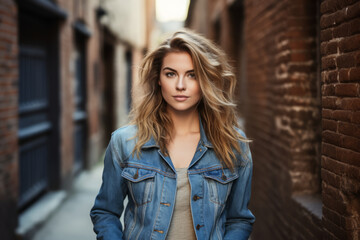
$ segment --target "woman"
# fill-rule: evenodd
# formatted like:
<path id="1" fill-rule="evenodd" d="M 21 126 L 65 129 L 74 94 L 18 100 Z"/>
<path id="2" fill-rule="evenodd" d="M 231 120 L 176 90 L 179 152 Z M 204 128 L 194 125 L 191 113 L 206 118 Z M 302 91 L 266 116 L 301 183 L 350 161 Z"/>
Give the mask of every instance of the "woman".
<path id="1" fill-rule="evenodd" d="M 143 99 L 132 109 L 132 124 L 121 128 L 114 132 L 106 152 L 102 186 L 91 211 L 91 216 L 98 239 L 227 239 L 248 239 L 255 218 L 248 208 L 251 187 L 252 161 L 246 137 L 238 127 L 233 100 L 233 93 L 235 86 L 235 78 L 222 51 L 205 38 L 189 31 L 179 31 L 144 58 L 140 74 L 141 85 L 145 87 Z M 123 200 L 128 196 L 124 219 L 124 229 L 119 219 L 123 211 Z"/>

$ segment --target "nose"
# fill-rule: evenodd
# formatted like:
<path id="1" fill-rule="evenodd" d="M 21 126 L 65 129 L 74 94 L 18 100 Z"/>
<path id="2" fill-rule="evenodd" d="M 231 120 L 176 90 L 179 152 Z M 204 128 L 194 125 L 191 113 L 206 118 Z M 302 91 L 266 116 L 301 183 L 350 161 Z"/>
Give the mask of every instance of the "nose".
<path id="1" fill-rule="evenodd" d="M 179 76 L 179 77 L 176 83 L 176 90 L 180 91 L 184 91 L 186 88 L 185 77 L 183 76 Z"/>

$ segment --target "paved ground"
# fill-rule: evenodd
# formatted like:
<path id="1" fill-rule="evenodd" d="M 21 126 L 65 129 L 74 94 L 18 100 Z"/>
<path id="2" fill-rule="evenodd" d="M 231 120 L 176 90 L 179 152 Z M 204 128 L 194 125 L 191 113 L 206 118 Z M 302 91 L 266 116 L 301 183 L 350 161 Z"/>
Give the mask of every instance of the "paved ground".
<path id="1" fill-rule="evenodd" d="M 92 229 L 92 224 L 89 216 L 89 212 L 94 202 L 95 197 L 100 187 L 101 183 L 102 165 L 100 164 L 90 171 L 86 171 L 81 174 L 76 181 L 73 189 L 69 194 L 69 195 L 60 206 L 52 215 L 42 227 L 38 230 L 32 240 L 86 240 L 97 239 Z"/>

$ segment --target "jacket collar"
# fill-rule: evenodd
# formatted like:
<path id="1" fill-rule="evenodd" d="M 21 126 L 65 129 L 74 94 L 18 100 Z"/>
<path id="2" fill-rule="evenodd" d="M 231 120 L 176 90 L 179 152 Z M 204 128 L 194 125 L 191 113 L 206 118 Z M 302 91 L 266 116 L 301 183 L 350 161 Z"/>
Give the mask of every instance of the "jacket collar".
<path id="1" fill-rule="evenodd" d="M 200 141 L 201 145 L 205 146 L 209 148 L 213 148 L 213 146 L 212 144 L 207 138 L 203 127 L 201 118 L 199 113 L 199 117 L 200 133 Z M 151 137 L 141 148 L 144 149 L 156 147 L 154 148 L 160 148 L 158 144 L 152 136 Z"/>

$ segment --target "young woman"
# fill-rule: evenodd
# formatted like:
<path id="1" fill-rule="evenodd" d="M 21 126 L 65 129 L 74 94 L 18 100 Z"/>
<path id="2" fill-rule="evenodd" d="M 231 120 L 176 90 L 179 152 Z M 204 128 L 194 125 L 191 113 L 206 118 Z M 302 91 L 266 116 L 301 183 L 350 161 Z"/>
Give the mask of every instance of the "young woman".
<path id="1" fill-rule="evenodd" d="M 233 99 L 233 94 L 236 80 L 228 64 L 224 53 L 204 37 L 189 31 L 179 31 L 144 58 L 140 72 L 141 84 L 144 88 L 143 98 L 132 110 L 132 124 L 121 128 L 114 132 L 106 152 L 102 185 L 91 212 L 91 216 L 98 239 L 108 240 L 123 239 L 232 239 L 248 239 L 255 219 L 248 207 L 251 189 L 252 161 L 246 137 L 238 127 Z M 119 219 L 123 211 L 123 201 L 127 195 L 128 199 L 124 219 L 124 229 Z"/>

